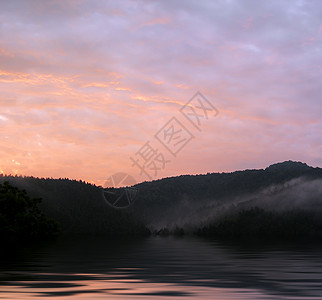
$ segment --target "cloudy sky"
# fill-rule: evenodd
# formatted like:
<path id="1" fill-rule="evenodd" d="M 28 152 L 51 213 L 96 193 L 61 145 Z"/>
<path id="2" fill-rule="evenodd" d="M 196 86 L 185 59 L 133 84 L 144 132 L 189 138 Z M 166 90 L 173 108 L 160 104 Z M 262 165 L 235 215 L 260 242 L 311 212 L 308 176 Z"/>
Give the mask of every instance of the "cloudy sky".
<path id="1" fill-rule="evenodd" d="M 153 179 L 169 176 L 265 167 L 272 163 L 287 160 L 303 161 L 314 166 L 322 166 L 322 0 L 286 0 L 260 1 L 256 0 L 150 1 L 85 1 L 24 0 L 26 1 L 0 1 L 0 173 L 80 179 L 101 184 L 113 173 L 126 172 L 134 176 L 137 181 L 147 180 L 147 172 Z M 204 101 L 209 107 L 197 113 L 197 107 Z M 204 97 L 199 96 L 188 103 L 198 90 Z M 189 116 L 201 124 L 195 127 Z"/>

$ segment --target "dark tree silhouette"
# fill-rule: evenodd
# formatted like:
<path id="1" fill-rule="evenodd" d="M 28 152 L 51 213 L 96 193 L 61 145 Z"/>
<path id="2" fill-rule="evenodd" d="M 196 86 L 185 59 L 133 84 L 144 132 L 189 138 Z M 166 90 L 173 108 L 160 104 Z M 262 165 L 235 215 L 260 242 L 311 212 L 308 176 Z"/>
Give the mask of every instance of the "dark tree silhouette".
<path id="1" fill-rule="evenodd" d="M 203 175 L 184 175 L 137 184 L 138 193 L 135 203 L 126 209 L 115 209 L 108 205 L 102 196 L 102 189 L 90 183 L 64 178 L 58 179 L 0 175 L 0 183 L 6 181 L 20 189 L 25 189 L 31 197 L 41 197 L 43 200 L 39 207 L 46 215 L 58 221 L 64 234 L 98 234 L 118 236 L 123 235 L 144 235 L 151 233 L 163 235 L 172 234 L 179 235 L 197 232 L 202 235 L 239 237 L 248 236 L 315 236 L 319 238 L 322 233 L 322 191 L 321 186 L 322 168 L 314 168 L 300 162 L 289 161 L 272 165 L 265 169 L 237 171 L 230 173 L 210 173 Z M 20 201 L 26 196 L 18 196 L 22 191 L 15 190 L 5 185 L 2 188 L 4 194 L 8 193 L 4 202 L 0 204 L 0 223 L 2 235 L 19 234 L 24 236 L 26 231 L 31 235 L 39 235 L 40 230 L 46 230 L 46 226 L 30 225 L 39 223 L 41 219 L 36 199 Z M 307 188 L 302 194 L 301 187 Z M 29 225 L 22 225 L 24 221 Z"/>
<path id="2" fill-rule="evenodd" d="M 59 226 L 57 222 L 51 219 L 48 219 L 40 210 L 38 206 L 41 202 L 41 198 L 32 198 L 28 196 L 25 190 L 21 190 L 11 185 L 7 182 L 2 183 L 4 184 L 0 184 L 0 234 L 1 238 L 12 240 L 30 240 L 39 239 L 54 235 L 59 232 Z"/>
<path id="3" fill-rule="evenodd" d="M 254 207 L 249 209 L 237 212 L 233 212 L 219 220 L 201 228 L 197 232 L 197 234 L 219 238 L 251 238 L 255 237 L 260 238 L 280 238 L 284 239 L 313 238 L 322 238 L 322 226 L 321 215 L 311 211 L 297 210 L 282 212 L 271 211 L 269 212 L 257 207 Z"/>

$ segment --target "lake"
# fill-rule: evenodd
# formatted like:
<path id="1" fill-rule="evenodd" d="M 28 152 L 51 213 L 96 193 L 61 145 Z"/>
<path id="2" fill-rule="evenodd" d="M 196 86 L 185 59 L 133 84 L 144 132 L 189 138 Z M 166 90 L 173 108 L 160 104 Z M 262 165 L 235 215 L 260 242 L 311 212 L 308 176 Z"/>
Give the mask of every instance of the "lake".
<path id="1" fill-rule="evenodd" d="M 1 280 L 0 291 L 0 299 L 161 299 L 322 299 L 322 245 L 313 243 L 270 243 L 242 242 L 236 243 L 221 242 L 194 237 L 152 237 L 132 239 L 111 239 L 104 237 L 64 237 L 54 241 L 31 246 L 2 255 L 0 275 Z"/>

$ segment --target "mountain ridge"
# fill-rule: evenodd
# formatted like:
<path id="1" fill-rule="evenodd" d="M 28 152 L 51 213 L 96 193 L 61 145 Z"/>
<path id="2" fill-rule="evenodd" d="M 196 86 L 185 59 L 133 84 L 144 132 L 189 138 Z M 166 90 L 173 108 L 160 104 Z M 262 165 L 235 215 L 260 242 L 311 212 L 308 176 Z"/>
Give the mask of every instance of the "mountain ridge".
<path id="1" fill-rule="evenodd" d="M 27 191 L 31 196 L 43 198 L 41 208 L 46 215 L 57 220 L 65 233 L 133 234 L 145 232 L 145 227 L 152 231 L 167 228 L 183 227 L 187 231 L 192 231 L 201 224 L 214 221 L 218 216 L 222 216 L 232 209 L 247 209 L 254 206 L 264 208 L 268 210 L 284 210 L 293 209 L 322 210 L 322 169 L 312 167 L 300 162 L 287 161 L 273 164 L 264 169 L 257 169 L 238 171 L 227 173 L 211 173 L 199 175 L 181 175 L 137 184 L 138 194 L 134 203 L 128 209 L 116 209 L 108 205 L 102 196 L 102 189 L 94 185 L 80 181 L 65 179 L 49 179 L 29 177 L 0 176 L 0 183 L 7 181 L 11 184 Z"/>

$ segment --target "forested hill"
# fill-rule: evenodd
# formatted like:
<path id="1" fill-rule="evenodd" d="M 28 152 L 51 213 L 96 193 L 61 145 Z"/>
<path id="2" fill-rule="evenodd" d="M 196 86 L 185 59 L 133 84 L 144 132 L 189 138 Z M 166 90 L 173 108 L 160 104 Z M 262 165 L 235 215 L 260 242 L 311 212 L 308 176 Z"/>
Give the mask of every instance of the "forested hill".
<path id="1" fill-rule="evenodd" d="M 270 210 L 309 209 L 322 209 L 322 169 L 311 167 L 304 163 L 289 161 L 272 165 L 265 169 L 237 171 L 230 173 L 209 173 L 205 175 L 184 175 L 176 177 L 166 178 L 160 180 L 138 184 L 139 194 L 135 207 L 138 212 L 145 217 L 149 224 L 153 224 L 156 228 L 180 226 L 193 227 L 202 223 L 210 222 L 233 208 L 246 209 L 257 206 Z"/>
<path id="2" fill-rule="evenodd" d="M 25 190 L 33 197 L 39 197 L 43 199 L 41 206 L 46 215 L 55 219 L 59 222 L 65 233 L 94 233 L 123 234 L 146 233 L 145 226 L 151 230 L 159 230 L 165 227 L 170 228 L 181 227 L 188 231 L 192 231 L 214 221 L 232 210 L 240 210 L 255 207 L 260 207 L 266 210 L 276 210 L 283 211 L 293 209 L 322 210 L 322 168 L 314 168 L 302 163 L 290 161 L 269 166 L 267 169 L 238 171 L 230 173 L 209 173 L 205 175 L 185 175 L 137 184 L 138 194 L 136 200 L 128 209 L 115 209 L 106 204 L 102 196 L 102 190 L 98 187 L 87 183 L 65 179 L 43 179 L 27 177 L 0 176 L 0 182 L 8 181 L 12 185 Z"/>
<path id="3" fill-rule="evenodd" d="M 257 193 L 268 187 L 274 187 L 284 185 L 293 180 L 300 178 L 304 181 L 318 179 L 322 178 L 322 169 L 311 167 L 304 163 L 288 161 L 287 162 L 279 163 L 272 165 L 265 169 L 261 169 L 238 171 L 230 173 L 210 173 L 203 175 L 183 175 L 175 177 L 166 178 L 150 182 L 145 182 L 137 185 L 140 191 L 140 202 L 146 204 L 146 202 L 160 203 L 169 202 L 176 202 L 180 199 L 186 198 L 193 199 L 196 201 L 216 199 L 227 199 L 239 198 L 242 196 Z"/>

